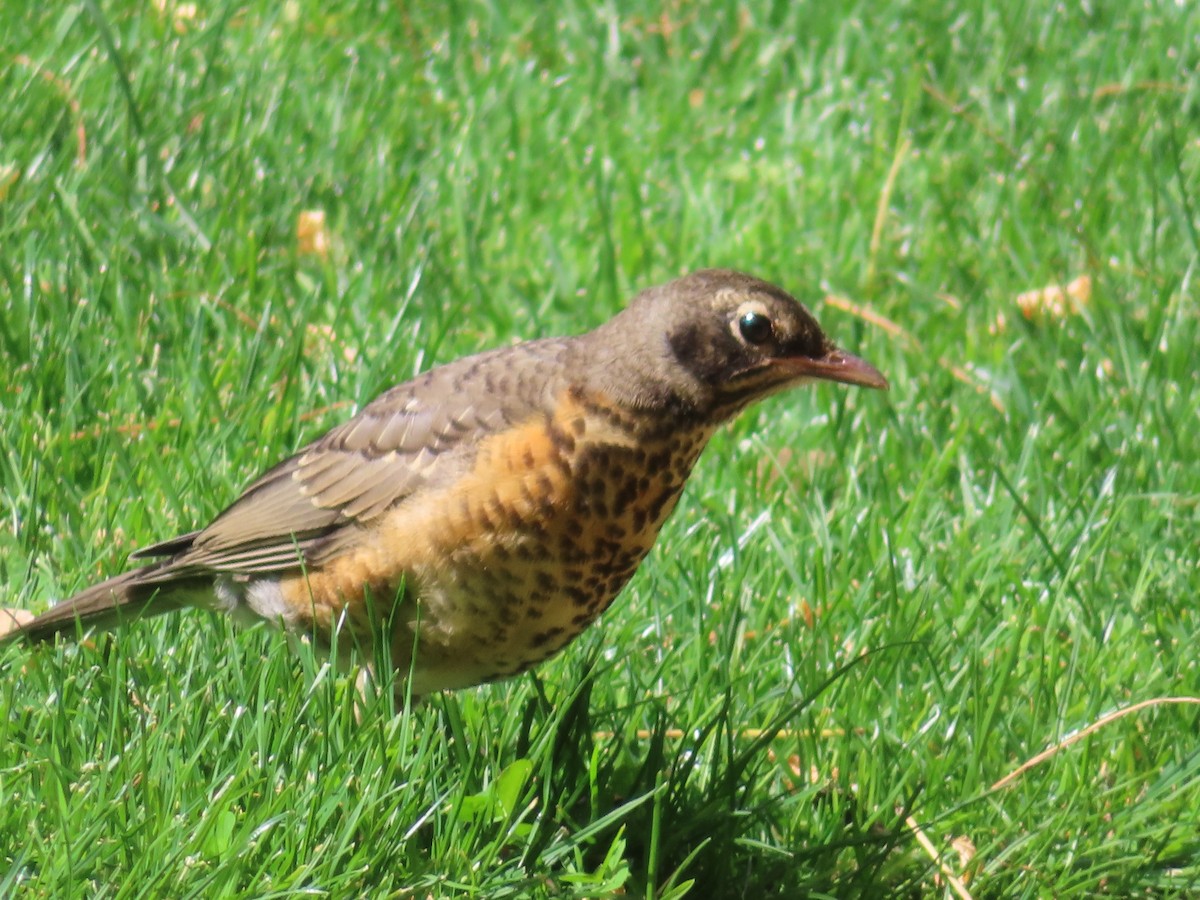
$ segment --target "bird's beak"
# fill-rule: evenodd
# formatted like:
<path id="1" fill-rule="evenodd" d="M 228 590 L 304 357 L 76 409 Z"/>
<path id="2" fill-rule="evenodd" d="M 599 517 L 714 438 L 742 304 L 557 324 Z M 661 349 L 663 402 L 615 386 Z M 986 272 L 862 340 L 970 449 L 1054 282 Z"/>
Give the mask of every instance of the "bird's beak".
<path id="1" fill-rule="evenodd" d="M 839 349 L 834 348 L 820 358 L 804 357 L 792 357 L 778 360 L 777 364 L 799 378 L 810 378 L 832 381 L 869 388 L 887 390 L 888 383 L 885 377 L 873 366 L 861 358 Z"/>

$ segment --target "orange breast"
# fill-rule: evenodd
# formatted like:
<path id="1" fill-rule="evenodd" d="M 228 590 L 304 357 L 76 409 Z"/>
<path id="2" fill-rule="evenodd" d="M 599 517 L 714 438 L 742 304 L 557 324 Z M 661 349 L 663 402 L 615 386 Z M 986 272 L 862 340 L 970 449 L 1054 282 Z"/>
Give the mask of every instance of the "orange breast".
<path id="1" fill-rule="evenodd" d="M 417 654 L 413 688 L 417 693 L 464 686 L 516 674 L 555 653 L 599 615 L 627 582 L 653 543 L 710 431 L 649 441 L 637 433 L 620 411 L 568 394 L 558 402 L 556 413 L 488 437 L 481 443 L 470 469 L 449 485 L 415 495 L 393 509 L 350 550 L 318 568 L 283 582 L 284 594 L 302 626 L 326 632 L 342 615 L 362 639 L 371 633 L 370 607 L 396 613 L 389 626 L 393 663 L 407 671 L 416 634 Z"/>

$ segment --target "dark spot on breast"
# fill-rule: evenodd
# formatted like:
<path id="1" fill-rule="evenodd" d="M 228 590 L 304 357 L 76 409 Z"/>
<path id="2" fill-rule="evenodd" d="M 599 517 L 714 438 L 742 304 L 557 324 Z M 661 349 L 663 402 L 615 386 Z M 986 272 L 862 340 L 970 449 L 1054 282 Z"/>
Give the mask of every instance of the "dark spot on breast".
<path id="1" fill-rule="evenodd" d="M 602 538 L 595 540 L 594 549 L 594 553 L 598 555 L 602 555 L 610 560 L 615 560 L 622 551 L 622 545 L 613 541 Z"/>
<path id="2" fill-rule="evenodd" d="M 596 560 L 593 565 L 594 570 L 601 576 L 607 576 L 617 570 L 611 558 L 603 560 Z"/>
<path id="3" fill-rule="evenodd" d="M 656 522 L 660 520 L 665 506 L 678 495 L 679 488 L 674 485 L 668 485 L 662 489 L 651 503 L 649 509 L 650 519 Z"/>
<path id="4" fill-rule="evenodd" d="M 630 576 L 628 573 L 618 573 L 609 578 L 606 586 L 608 597 L 615 597 L 623 588 L 628 581 Z"/>
<path id="5" fill-rule="evenodd" d="M 542 504 L 541 499 L 534 494 L 529 484 L 528 479 L 522 479 L 520 483 L 520 489 L 521 499 L 529 510 L 538 510 Z"/>
<path id="6" fill-rule="evenodd" d="M 477 504 L 474 509 L 475 514 L 474 521 L 478 522 L 485 531 L 494 531 L 502 516 L 493 517 L 492 508 L 496 502 L 494 497 L 485 502 Z"/>
<path id="7" fill-rule="evenodd" d="M 558 426 L 553 420 L 548 420 L 547 427 L 547 432 L 557 456 L 572 455 L 576 447 L 576 439 L 574 435 Z"/>
<path id="8" fill-rule="evenodd" d="M 576 457 L 573 468 L 574 476 L 579 484 L 583 484 L 589 476 L 593 466 L 590 453 L 583 453 Z"/>
<path id="9" fill-rule="evenodd" d="M 548 518 L 536 518 L 532 520 L 527 519 L 520 524 L 520 531 L 524 534 L 531 537 L 536 541 L 546 541 L 549 532 L 547 524 Z"/>
<path id="10" fill-rule="evenodd" d="M 577 540 L 566 534 L 559 534 L 558 546 L 559 560 L 562 562 L 573 563 L 577 564 L 586 560 L 587 555 L 583 548 Z"/>
<path id="11" fill-rule="evenodd" d="M 547 500 L 555 494 L 554 485 L 548 474 L 543 471 L 539 471 L 536 477 L 536 486 L 540 497 Z"/>
<path id="12" fill-rule="evenodd" d="M 605 531 L 606 536 L 615 541 L 622 541 L 626 538 L 628 533 L 626 528 L 618 522 L 613 521 L 607 524 Z"/>
<path id="13" fill-rule="evenodd" d="M 618 512 L 623 511 L 635 501 L 638 495 L 638 482 L 636 478 L 632 477 L 626 477 L 623 482 L 614 500 L 614 506 Z"/>
<path id="14" fill-rule="evenodd" d="M 534 647 L 541 647 L 565 634 L 565 629 L 561 627 L 554 627 L 547 630 L 534 634 L 530 644 Z"/>
<path id="15" fill-rule="evenodd" d="M 637 568 L 644 557 L 652 545 L 652 542 L 640 547 L 627 549 L 618 557 L 614 561 L 614 566 L 620 571 L 624 572 L 627 576 L 632 574 Z"/>

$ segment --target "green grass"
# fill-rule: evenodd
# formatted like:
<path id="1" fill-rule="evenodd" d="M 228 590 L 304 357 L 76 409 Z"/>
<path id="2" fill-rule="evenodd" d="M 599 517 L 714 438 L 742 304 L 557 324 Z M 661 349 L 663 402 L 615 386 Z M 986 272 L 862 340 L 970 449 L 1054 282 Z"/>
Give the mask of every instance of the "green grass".
<path id="1" fill-rule="evenodd" d="M 950 895 L 907 820 L 910 815 L 957 872 L 956 837 L 975 844 L 968 888 L 975 897 L 1189 896 L 1200 892 L 1200 709 L 1190 704 L 1153 705 L 1101 726 L 995 792 L 990 786 L 1044 749 L 1134 702 L 1200 695 L 1200 422 L 1196 349 L 1200 339 L 1200 13 L 1194 3 L 1005 4 L 968 0 L 940 12 L 923 3 L 737 4 L 326 4 L 304 1 L 199 4 L 195 17 L 116 1 L 0 5 L 0 605 L 38 608 L 124 566 L 130 550 L 204 523 L 257 473 L 390 384 L 461 354 L 521 338 L 583 330 L 605 320 L 633 291 L 700 265 L 733 265 L 780 282 L 811 304 L 838 342 L 874 361 L 893 381 L 887 396 L 826 386 L 773 399 L 717 435 L 650 560 L 602 623 L 531 678 L 434 699 L 407 716 L 376 698 L 356 720 L 354 684 L 265 629 L 238 632 L 208 613 L 170 617 L 81 645 L 0 653 L 0 896 L 538 896 L 853 897 Z M 1092 302 L 1061 322 L 1026 323 L 1015 295 L 1084 274 L 1092 277 Z M 326 260 L 297 252 L 296 221 L 304 209 L 324 209 L 334 245 Z M 821 298 L 840 295 L 904 329 L 896 335 Z"/>

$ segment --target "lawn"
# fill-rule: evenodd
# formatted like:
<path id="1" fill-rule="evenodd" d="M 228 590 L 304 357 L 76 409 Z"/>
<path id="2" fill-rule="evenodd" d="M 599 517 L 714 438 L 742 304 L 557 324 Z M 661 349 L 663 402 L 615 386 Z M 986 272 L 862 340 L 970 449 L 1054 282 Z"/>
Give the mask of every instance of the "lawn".
<path id="1" fill-rule="evenodd" d="M 394 383 L 459 355 L 529 337 L 578 332 L 604 321 L 638 290 L 699 266 L 736 266 L 780 283 L 810 305 L 833 338 L 889 375 L 889 394 L 821 385 L 770 399 L 716 435 L 650 559 L 599 624 L 534 676 L 431 699 L 402 715 L 386 690 L 359 702 L 354 682 L 266 628 L 238 631 L 208 612 L 169 616 L 79 645 L 0 649 L 0 896 L 791 897 L 1162 897 L 1200 894 L 1200 373 L 1200 7 L 1193 3 L 692 3 L 424 4 L 89 0 L 0 7 L 0 606 L 36 609 L 123 568 L 130 551 L 205 523 L 257 474 Z"/>

